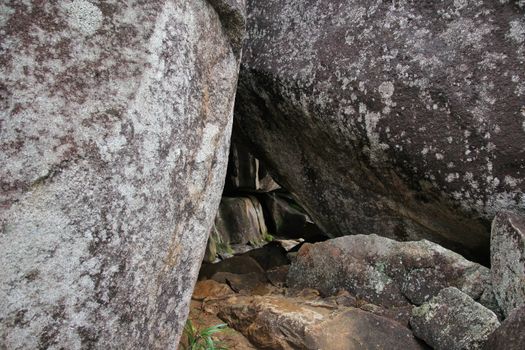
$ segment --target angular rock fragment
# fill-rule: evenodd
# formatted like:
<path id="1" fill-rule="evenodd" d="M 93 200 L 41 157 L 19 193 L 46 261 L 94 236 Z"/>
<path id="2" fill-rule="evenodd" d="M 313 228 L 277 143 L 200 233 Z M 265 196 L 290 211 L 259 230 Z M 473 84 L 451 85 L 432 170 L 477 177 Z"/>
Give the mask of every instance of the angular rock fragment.
<path id="1" fill-rule="evenodd" d="M 492 225 L 491 242 L 491 269 L 492 283 L 494 287 L 494 293 L 497 301 L 506 316 L 510 314 L 515 308 L 525 305 L 525 217 L 509 212 L 501 212 L 496 215 Z"/>
<path id="2" fill-rule="evenodd" d="M 473 350 L 482 349 L 489 336 L 498 328 L 500 324 L 495 314 L 455 287 L 450 287 L 444 289 L 427 303 L 413 309 L 410 324 L 416 337 L 420 338 L 436 350 Z"/>
<path id="3" fill-rule="evenodd" d="M 521 350 L 525 349 L 525 307 L 521 307 L 516 309 L 502 322 L 500 327 L 491 335 L 485 345 L 484 350 Z"/>

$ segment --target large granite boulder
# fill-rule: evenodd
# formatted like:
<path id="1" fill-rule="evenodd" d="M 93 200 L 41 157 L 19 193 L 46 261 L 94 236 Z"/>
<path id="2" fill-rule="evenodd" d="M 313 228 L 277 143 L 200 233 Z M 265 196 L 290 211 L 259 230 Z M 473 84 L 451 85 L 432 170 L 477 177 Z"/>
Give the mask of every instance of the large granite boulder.
<path id="1" fill-rule="evenodd" d="M 525 10 L 523 1 L 459 0 L 432 1 L 304 0 L 248 0 L 248 38 L 241 69 L 234 126 L 276 176 L 276 180 L 300 199 L 313 219 L 333 236 L 374 233 L 404 240 L 426 238 L 487 262 L 489 253 L 490 221 L 498 210 L 511 207 L 524 213 L 525 113 Z"/>
<path id="2" fill-rule="evenodd" d="M 410 321 L 414 334 L 436 350 L 482 350 L 490 335 L 498 328 L 500 324 L 495 314 L 478 303 L 456 288 L 450 287 L 443 290 L 428 302 L 414 309 Z"/>
<path id="3" fill-rule="evenodd" d="M 0 309 L 0 347 L 11 349 L 161 349 L 176 348 L 186 317 L 191 294 L 223 187 L 239 61 L 239 42 L 242 38 L 244 0 L 212 1 L 167 1 L 163 0 L 115 2 L 78 0 L 56 1 L 29 1 L 3 1 L 0 7 L 0 102 Z"/>
<path id="4" fill-rule="evenodd" d="M 295 289 L 312 288 L 319 290 L 325 296 L 333 295 L 342 289 L 357 297 L 372 303 L 386 307 L 414 305 L 422 304 L 444 288 L 452 286 L 460 289 L 476 300 L 481 299 L 482 295 L 491 290 L 489 269 L 476 263 L 466 260 L 461 256 L 434 243 L 425 240 L 414 242 L 399 242 L 376 235 L 356 235 L 336 238 L 320 243 L 303 245 L 291 265 L 288 276 L 288 286 Z"/>
<path id="5" fill-rule="evenodd" d="M 514 310 L 502 323 L 500 327 L 495 331 L 494 331 L 485 344 L 484 350 L 521 350 L 525 349 L 525 306 Z"/>
<path id="6" fill-rule="evenodd" d="M 491 268 L 492 282 L 496 299 L 506 317 L 516 308 L 525 305 L 525 217 L 519 216 L 509 212 L 501 212 L 496 215 L 492 225 L 491 242 Z"/>
<path id="7" fill-rule="evenodd" d="M 218 316 L 248 338 L 257 348 L 285 350 L 298 349 L 364 350 L 381 349 L 425 349 L 417 341 L 408 329 L 395 321 L 354 308 L 336 307 L 321 302 L 307 301 L 303 299 L 278 296 L 237 296 L 221 301 L 222 306 Z"/>

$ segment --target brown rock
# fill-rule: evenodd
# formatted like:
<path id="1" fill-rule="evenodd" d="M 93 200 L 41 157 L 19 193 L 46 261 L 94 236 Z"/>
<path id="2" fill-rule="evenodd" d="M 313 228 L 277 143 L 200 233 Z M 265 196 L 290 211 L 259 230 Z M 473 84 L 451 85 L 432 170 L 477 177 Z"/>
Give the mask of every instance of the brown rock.
<path id="1" fill-rule="evenodd" d="M 264 298 L 258 297 L 237 297 L 228 299 L 218 316 L 246 336 L 253 344 L 262 349 L 338 349 L 351 350 L 382 349 L 386 350 L 397 349 L 424 349 L 416 340 L 408 329 L 393 321 L 358 309 L 350 308 L 336 308 L 305 302 L 297 299 L 273 296 Z"/>
<path id="2" fill-rule="evenodd" d="M 217 299 L 234 293 L 228 285 L 224 283 L 220 283 L 214 280 L 204 280 L 202 281 L 198 281 L 195 286 L 192 297 L 192 299 L 200 301 L 207 299 Z"/>
<path id="3" fill-rule="evenodd" d="M 289 265 L 281 265 L 283 266 L 278 266 L 271 269 L 266 272 L 266 276 L 272 285 L 281 287 L 285 285 L 286 283 L 287 276 L 289 271 Z"/>
<path id="4" fill-rule="evenodd" d="M 237 274 L 226 272 L 217 272 L 210 278 L 215 281 L 226 284 L 231 287 L 232 290 L 236 292 L 246 291 L 250 291 L 255 289 L 261 285 L 266 283 L 267 279 L 264 273 L 253 272 L 242 274 Z"/>
<path id="5" fill-rule="evenodd" d="M 509 316 L 509 317 L 502 322 L 500 327 L 490 336 L 483 350 L 521 350 L 525 349 L 525 307 L 521 307 L 514 310 Z"/>
<path id="6" fill-rule="evenodd" d="M 258 264 L 256 260 L 248 256 L 234 256 L 234 257 L 226 259 L 218 263 L 212 264 L 203 264 L 199 273 L 199 279 L 209 279 L 215 274 L 219 272 L 226 272 L 236 274 L 246 274 L 251 272 L 264 274 L 264 269 Z"/>

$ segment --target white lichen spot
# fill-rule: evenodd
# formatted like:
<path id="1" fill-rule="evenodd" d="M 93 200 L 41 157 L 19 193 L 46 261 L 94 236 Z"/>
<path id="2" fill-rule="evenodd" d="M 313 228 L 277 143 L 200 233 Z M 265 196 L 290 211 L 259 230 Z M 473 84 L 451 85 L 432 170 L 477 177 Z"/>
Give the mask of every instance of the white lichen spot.
<path id="1" fill-rule="evenodd" d="M 444 155 L 440 153 L 436 153 L 435 156 L 437 160 L 442 160 L 444 159 Z"/>
<path id="2" fill-rule="evenodd" d="M 511 187 L 516 187 L 518 184 L 518 180 L 512 177 L 507 175 L 506 177 L 505 175 L 504 182 L 505 184 Z"/>
<path id="3" fill-rule="evenodd" d="M 522 44 L 525 40 L 525 26 L 524 22 L 517 20 L 510 22 L 510 27 L 509 31 L 508 36 L 519 44 Z"/>
<path id="4" fill-rule="evenodd" d="M 521 114 L 523 117 L 524 119 L 525 117 L 525 106 L 522 106 L 521 110 Z M 525 118 L 522 123 L 522 128 L 525 133 Z"/>
<path id="5" fill-rule="evenodd" d="M 463 8 L 467 5 L 467 0 L 454 0 L 454 6 L 459 10 Z"/>
<path id="6" fill-rule="evenodd" d="M 86 35 L 92 35 L 99 29 L 103 21 L 103 15 L 101 10 L 95 5 L 85 0 L 74 0 L 72 3 L 65 5 L 68 17 L 67 19 L 70 26 L 79 30 Z"/>
<path id="7" fill-rule="evenodd" d="M 451 136 L 447 137 L 447 140 L 450 145 L 453 141 L 453 138 L 454 137 Z"/>
<path id="8" fill-rule="evenodd" d="M 379 88 L 379 92 L 384 100 L 387 100 L 391 98 L 394 92 L 394 86 L 392 82 L 384 82 L 380 84 Z"/>

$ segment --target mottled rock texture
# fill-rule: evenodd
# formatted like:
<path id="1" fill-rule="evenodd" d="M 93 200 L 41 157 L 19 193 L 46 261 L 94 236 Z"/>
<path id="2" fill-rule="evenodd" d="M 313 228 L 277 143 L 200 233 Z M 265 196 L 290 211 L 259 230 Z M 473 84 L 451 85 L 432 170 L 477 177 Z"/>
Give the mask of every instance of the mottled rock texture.
<path id="1" fill-rule="evenodd" d="M 484 350 L 521 350 L 525 349 L 525 307 L 516 309 L 502 322 L 500 327 L 491 335 L 485 345 Z"/>
<path id="2" fill-rule="evenodd" d="M 458 254 L 425 240 L 416 242 L 399 242 L 376 235 L 357 235 L 341 237 L 316 244 L 304 244 L 291 264 L 288 276 L 288 286 L 295 289 L 312 288 L 317 289 L 324 295 L 333 295 L 342 289 L 349 291 L 352 295 L 378 305 L 389 307 L 396 306 L 419 305 L 437 294 L 441 289 L 452 286 L 457 287 L 475 299 L 480 299 L 484 292 L 490 288 L 490 271 L 485 267 L 467 260 Z"/>
<path id="3" fill-rule="evenodd" d="M 262 207 L 259 201 L 253 196 L 245 197 L 222 197 L 219 208 L 214 221 L 214 225 L 208 241 L 205 256 L 205 261 L 210 262 L 214 262 L 219 255 L 230 254 L 234 252 L 232 245 L 240 245 L 244 247 L 249 244 L 256 246 L 260 245 L 265 242 L 265 238 L 268 234 Z"/>
<path id="4" fill-rule="evenodd" d="M 234 126 L 252 143 L 257 154 L 276 174 L 276 180 L 300 199 L 314 220 L 333 236 L 374 233 L 400 239 L 426 238 L 488 262 L 491 218 L 502 208 L 525 211 L 525 163 L 525 5 L 524 1 L 462 0 L 429 1 L 343 0 L 248 0 L 248 38 L 242 65 Z"/>
<path id="5" fill-rule="evenodd" d="M 409 330 L 396 322 L 355 308 L 337 307 L 321 302 L 307 301 L 303 299 L 278 296 L 255 297 L 251 296 L 236 296 L 223 301 L 219 317 L 246 336 L 257 348 L 285 350 L 298 349 L 363 350 L 382 349 L 423 349 Z"/>
<path id="6" fill-rule="evenodd" d="M 475 301 L 467 295 L 456 288 L 452 287 L 442 290 L 438 295 L 428 302 L 414 309 L 410 321 L 414 334 L 436 350 L 469 350 L 482 349 L 488 338 L 497 328 L 500 324 L 495 314 Z"/>
<path id="7" fill-rule="evenodd" d="M 243 0 L 227 1 L 168 1 L 162 0 L 117 2 L 76 0 L 56 1 L 6 1 L 0 3 L 0 230 L 0 347 L 11 349 L 175 349 L 187 314 L 189 300 L 223 186 L 239 60 L 238 41 L 242 39 Z M 215 10 L 220 7 L 222 15 L 231 10 L 235 25 Z"/>
<path id="8" fill-rule="evenodd" d="M 514 214 L 510 212 L 499 212 L 495 218 L 492 225 L 491 240 L 491 274 L 495 297 L 505 316 L 509 315 L 513 309 L 525 305 L 525 217 Z"/>

